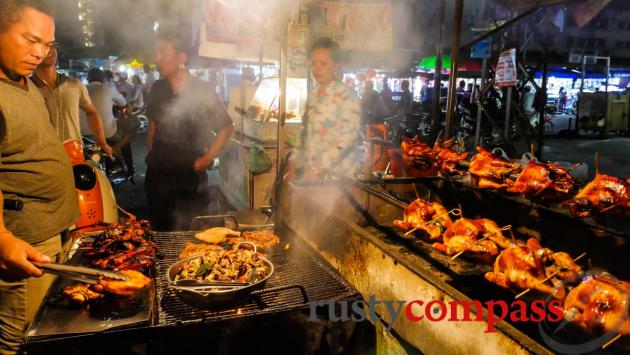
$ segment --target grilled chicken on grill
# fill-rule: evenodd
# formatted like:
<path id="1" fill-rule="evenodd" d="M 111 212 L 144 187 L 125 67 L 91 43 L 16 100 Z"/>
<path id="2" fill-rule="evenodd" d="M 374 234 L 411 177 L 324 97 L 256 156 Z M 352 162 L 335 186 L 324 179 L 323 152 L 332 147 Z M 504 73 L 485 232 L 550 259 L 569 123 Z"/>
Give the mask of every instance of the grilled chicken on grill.
<path id="1" fill-rule="evenodd" d="M 469 153 L 467 152 L 461 152 L 454 149 L 455 143 L 454 138 L 449 140 L 436 143 L 433 149 L 435 156 L 435 164 L 439 171 L 447 175 L 464 175 L 467 171 L 465 167 L 460 164 L 468 157 Z"/>
<path id="2" fill-rule="evenodd" d="M 195 238 L 210 244 L 220 244 L 226 241 L 228 237 L 240 237 L 241 233 L 225 227 L 213 227 L 200 232 L 195 234 Z"/>
<path id="3" fill-rule="evenodd" d="M 424 143 L 417 137 L 411 139 L 404 136 L 401 145 L 402 159 L 407 166 L 423 170 L 427 170 L 432 166 L 435 159 L 435 154 L 431 147 Z"/>
<path id="4" fill-rule="evenodd" d="M 207 254 L 223 250 L 222 246 L 207 244 L 198 244 L 187 242 L 184 248 L 179 254 L 179 258 L 184 258 L 189 257 L 195 255 Z"/>
<path id="5" fill-rule="evenodd" d="M 524 194 L 544 200 L 563 200 L 575 193 L 578 186 L 578 181 L 570 175 L 568 171 L 556 164 L 550 163 L 540 163 L 530 159 L 528 164 L 518 177 L 513 186 L 509 187 L 507 191 L 513 193 Z"/>
<path id="6" fill-rule="evenodd" d="M 393 223 L 396 227 L 404 231 L 408 231 L 414 229 L 421 233 L 423 237 L 428 237 L 429 240 L 439 240 L 443 232 L 452 225 L 452 221 L 447 210 L 441 205 L 437 203 L 432 203 L 419 199 L 411 203 L 405 208 L 403 220 L 394 220 Z"/>
<path id="7" fill-rule="evenodd" d="M 568 293 L 564 303 L 564 319 L 588 330 L 598 332 L 611 332 L 624 335 L 630 335 L 630 282 L 620 281 L 615 279 L 609 275 L 604 274 L 597 276 L 589 277 Z"/>
<path id="8" fill-rule="evenodd" d="M 479 188 L 498 189 L 503 189 L 512 186 L 514 183 L 513 176 L 518 174 L 521 170 L 521 165 L 517 163 L 513 163 L 501 157 L 494 154 L 482 147 L 477 147 L 477 153 L 473 158 L 470 164 L 469 169 L 470 174 L 477 180 Z"/>
<path id="9" fill-rule="evenodd" d="M 525 245 L 515 245 L 503 250 L 494 262 L 494 271 L 485 274 L 485 278 L 489 281 L 507 289 L 515 289 L 519 290 L 530 289 L 552 295 L 557 298 L 562 299 L 565 295 L 565 289 L 557 280 L 574 281 L 582 270 L 566 252 L 555 253 L 548 249 L 542 247 L 536 239 L 530 238 Z M 547 277 L 555 273 L 554 277 L 543 282 Z"/>
<path id="10" fill-rule="evenodd" d="M 103 288 L 104 291 L 117 295 L 126 296 L 131 296 L 148 287 L 151 285 L 152 280 L 136 270 L 123 270 L 119 272 L 129 277 L 129 280 L 116 280 L 105 278 L 100 279 L 99 283 Z"/>
<path id="11" fill-rule="evenodd" d="M 624 180 L 613 176 L 602 174 L 597 174 L 594 180 L 589 183 L 572 199 L 564 203 L 569 206 L 572 213 L 580 217 L 587 217 L 596 214 L 608 213 L 612 215 L 626 218 L 630 217 L 630 179 Z"/>
<path id="12" fill-rule="evenodd" d="M 268 249 L 280 243 L 280 237 L 271 230 L 258 230 L 256 231 L 245 231 L 241 233 L 240 237 L 230 238 L 229 241 L 233 244 L 237 244 L 241 242 L 249 242 L 255 244 L 257 248 L 263 250 Z"/>
<path id="13" fill-rule="evenodd" d="M 464 256 L 478 260 L 484 263 L 490 264 L 499 253 L 499 247 L 505 248 L 511 245 L 511 242 L 503 236 L 502 231 L 495 222 L 488 219 L 471 219 L 461 218 L 453 223 L 444 234 L 442 243 L 434 243 L 433 246 L 436 250 L 449 255 L 454 255 L 464 251 Z"/>

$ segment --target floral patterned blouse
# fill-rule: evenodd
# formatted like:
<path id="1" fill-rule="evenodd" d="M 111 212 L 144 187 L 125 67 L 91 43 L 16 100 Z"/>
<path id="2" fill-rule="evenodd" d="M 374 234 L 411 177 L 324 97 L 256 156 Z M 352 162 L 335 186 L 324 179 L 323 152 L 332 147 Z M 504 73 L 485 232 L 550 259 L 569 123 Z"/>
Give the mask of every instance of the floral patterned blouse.
<path id="1" fill-rule="evenodd" d="M 327 170 L 350 177 L 354 176 L 360 166 L 357 154 L 357 140 L 360 130 L 360 102 L 356 94 L 340 82 L 331 82 L 323 94 L 313 94 L 308 98 L 305 113 L 305 128 L 302 134 L 304 151 L 300 152 L 300 157 L 298 161 L 298 171 L 304 175 L 319 178 L 323 177 L 325 170 Z"/>

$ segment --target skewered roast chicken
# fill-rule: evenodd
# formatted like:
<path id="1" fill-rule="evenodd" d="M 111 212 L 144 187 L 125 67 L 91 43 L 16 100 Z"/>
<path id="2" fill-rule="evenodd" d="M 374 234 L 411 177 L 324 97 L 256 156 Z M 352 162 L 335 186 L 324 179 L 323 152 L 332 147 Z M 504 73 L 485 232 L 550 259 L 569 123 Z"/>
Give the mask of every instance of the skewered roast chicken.
<path id="1" fill-rule="evenodd" d="M 564 303 L 564 319 L 586 329 L 597 332 L 612 332 L 624 335 L 630 335 L 630 282 L 619 281 L 606 274 L 589 277 L 568 293 Z"/>
<path id="2" fill-rule="evenodd" d="M 471 219 L 461 218 L 455 222 L 448 228 L 444 234 L 442 243 L 434 243 L 433 247 L 437 250 L 449 255 L 454 255 L 464 251 L 464 256 L 478 260 L 484 263 L 490 264 L 500 252 L 498 247 L 505 248 L 511 245 L 510 241 L 504 237 L 502 231 L 495 222 L 488 219 Z"/>
<path id="3" fill-rule="evenodd" d="M 514 245 L 501 252 L 494 263 L 494 271 L 485 274 L 485 278 L 489 281 L 507 289 L 532 289 L 543 293 L 550 294 L 559 299 L 563 299 L 566 293 L 563 284 L 558 280 L 575 281 L 577 276 L 582 270 L 567 253 L 561 252 L 555 253 L 548 249 L 542 247 L 536 239 L 530 238 L 525 245 Z M 543 282 L 547 277 L 553 275 L 555 276 Z"/>
<path id="4" fill-rule="evenodd" d="M 429 240 L 439 240 L 443 232 L 452 225 L 452 221 L 447 210 L 440 204 L 433 202 L 433 203 L 419 199 L 416 199 L 405 208 L 403 220 L 394 220 L 393 223 L 396 227 L 404 231 L 408 231 L 414 229 L 419 232 L 422 237 L 428 237 Z"/>
<path id="5" fill-rule="evenodd" d="M 469 167 L 469 171 L 473 178 L 478 180 L 477 184 L 480 188 L 499 189 L 503 189 L 512 186 L 514 182 L 513 176 L 517 175 L 521 170 L 521 165 L 517 163 L 513 163 L 501 157 L 494 154 L 482 147 L 477 147 L 477 153 L 473 158 Z"/>
<path id="6" fill-rule="evenodd" d="M 464 175 L 467 170 L 461 163 L 468 157 L 469 153 L 467 152 L 461 152 L 454 149 L 455 143 L 454 139 L 435 143 L 433 150 L 435 154 L 435 164 L 439 171 L 447 175 Z"/>
<path id="7" fill-rule="evenodd" d="M 612 176 L 598 173 L 593 181 L 589 183 L 572 199 L 564 203 L 569 206 L 572 213 L 580 217 L 587 217 L 596 214 L 608 213 L 615 216 L 630 218 L 630 179 L 625 181 L 619 178 Z"/>
<path id="8" fill-rule="evenodd" d="M 509 187 L 507 191 L 513 193 L 524 194 L 544 200 L 563 200 L 575 193 L 578 186 L 578 182 L 575 178 L 571 176 L 567 170 L 556 164 L 550 163 L 540 163 L 530 159 L 528 164 L 518 177 L 513 186 Z"/>
<path id="9" fill-rule="evenodd" d="M 431 147 L 424 143 L 417 137 L 411 139 L 404 136 L 401 145 L 402 159 L 407 166 L 423 170 L 427 170 L 432 166 L 435 159 L 435 154 Z"/>

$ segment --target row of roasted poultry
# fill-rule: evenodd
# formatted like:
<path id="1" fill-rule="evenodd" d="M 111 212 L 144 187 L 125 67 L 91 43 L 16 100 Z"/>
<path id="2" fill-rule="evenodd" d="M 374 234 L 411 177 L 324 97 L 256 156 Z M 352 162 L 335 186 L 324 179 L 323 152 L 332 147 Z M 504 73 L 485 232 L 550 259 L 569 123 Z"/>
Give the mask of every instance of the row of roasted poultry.
<path id="1" fill-rule="evenodd" d="M 622 334 L 630 334 L 630 282 L 619 281 L 610 275 L 586 276 L 585 272 L 568 253 L 554 251 L 544 247 L 533 237 L 526 242 L 506 237 L 503 232 L 508 228 L 501 228 L 492 220 L 483 218 L 477 219 L 461 218 L 454 220 L 450 215 L 462 215 L 455 210 L 449 211 L 438 203 L 417 199 L 405 208 L 403 220 L 395 220 L 393 224 L 407 235 L 412 234 L 425 241 L 433 243 L 433 248 L 452 257 L 462 257 L 486 264 L 493 264 L 493 271 L 485 273 L 485 279 L 504 288 L 517 291 L 532 290 L 551 295 L 564 301 L 565 319 L 592 331 L 617 331 Z M 568 292 L 568 286 L 575 286 Z"/>
<path id="2" fill-rule="evenodd" d="M 510 161 L 481 147 L 477 147 L 477 153 L 468 161 L 469 152 L 460 151 L 453 140 L 437 142 L 432 148 L 418 138 L 410 139 L 405 137 L 401 145 L 402 157 L 407 167 L 424 170 L 434 167 L 446 176 L 462 176 L 470 173 L 472 182 L 481 188 L 506 191 L 510 193 L 524 195 L 533 200 L 562 201 L 575 216 L 584 217 L 606 213 L 618 217 L 630 217 L 630 179 L 621 179 L 613 176 L 597 173 L 594 179 L 581 189 L 578 180 L 571 176 L 570 171 L 556 164 L 539 162 L 532 158 L 524 168 L 520 163 Z"/>

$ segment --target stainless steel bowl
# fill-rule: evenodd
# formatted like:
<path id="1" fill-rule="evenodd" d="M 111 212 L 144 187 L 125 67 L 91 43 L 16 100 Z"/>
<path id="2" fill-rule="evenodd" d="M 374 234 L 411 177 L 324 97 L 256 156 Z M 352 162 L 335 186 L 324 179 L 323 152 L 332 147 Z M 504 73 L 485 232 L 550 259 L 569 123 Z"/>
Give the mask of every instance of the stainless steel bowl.
<path id="1" fill-rule="evenodd" d="M 195 255 L 179 260 L 169 267 L 167 271 L 167 280 L 171 289 L 175 291 L 182 300 L 190 305 L 202 308 L 219 308 L 233 306 L 243 303 L 257 290 L 264 288 L 268 279 L 274 272 L 274 265 L 267 259 L 259 255 L 259 257 L 268 268 L 270 272 L 264 278 L 256 280 L 250 284 L 246 285 L 237 285 L 230 288 L 229 284 L 218 286 L 210 286 L 196 285 L 186 286 L 178 285 L 175 281 L 176 276 L 188 262 L 200 257 L 202 255 Z M 254 246 L 254 251 L 257 252 L 255 244 L 247 242 L 243 242 L 236 245 L 235 250 L 246 244 Z"/>

